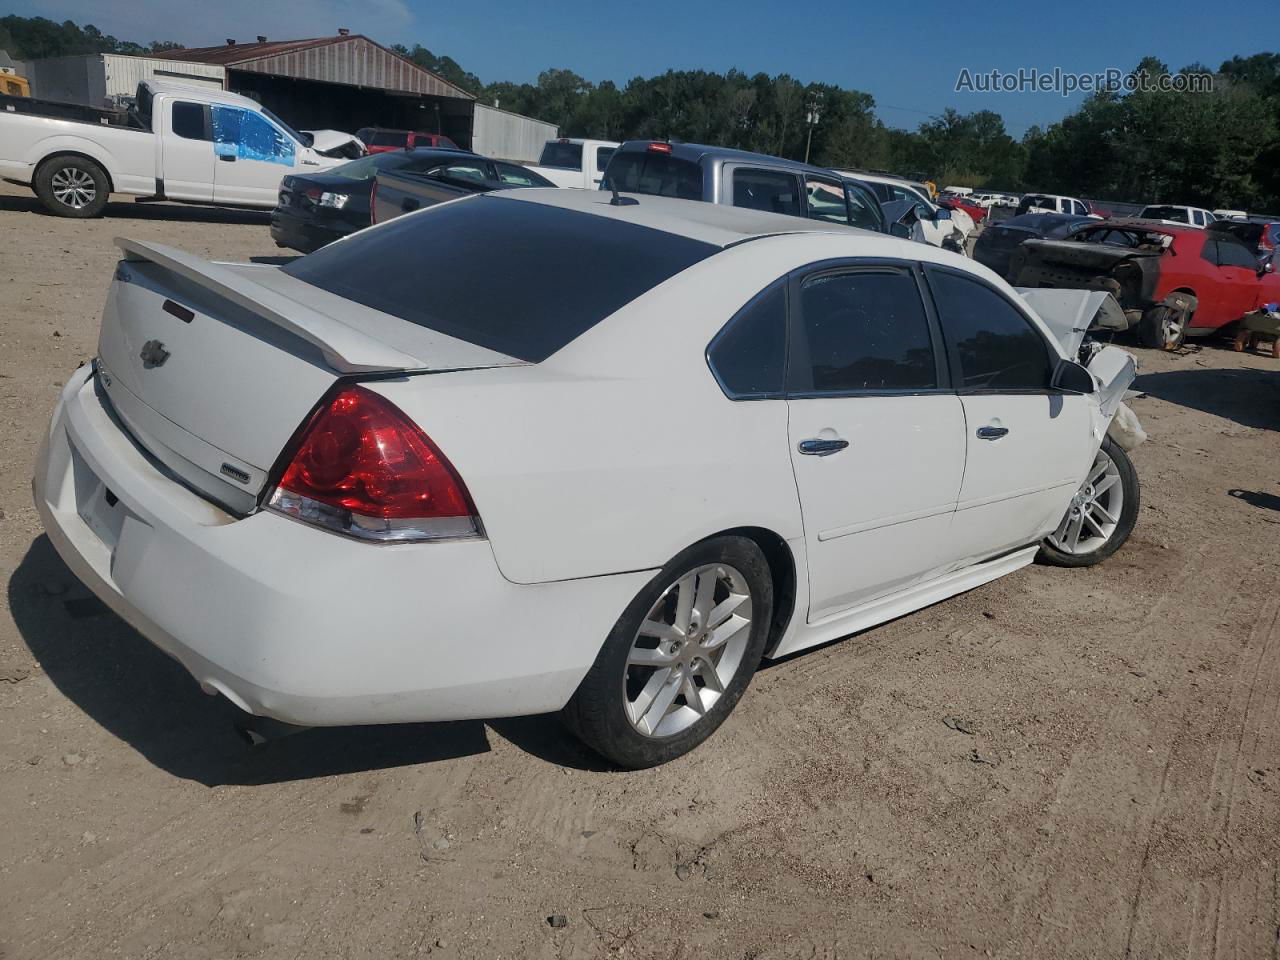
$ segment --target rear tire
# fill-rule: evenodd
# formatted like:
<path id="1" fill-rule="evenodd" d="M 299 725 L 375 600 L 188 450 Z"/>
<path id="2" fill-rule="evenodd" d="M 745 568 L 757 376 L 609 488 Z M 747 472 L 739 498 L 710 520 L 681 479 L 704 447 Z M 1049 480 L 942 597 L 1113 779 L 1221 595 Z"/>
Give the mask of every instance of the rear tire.
<path id="1" fill-rule="evenodd" d="M 1140 506 L 1140 486 L 1135 468 L 1125 451 L 1110 438 L 1106 437 L 1084 482 L 1069 506 L 1057 530 L 1042 542 L 1037 559 L 1047 564 L 1065 567 L 1083 567 L 1098 564 L 1113 554 L 1127 541 L 1135 525 Z"/>
<path id="2" fill-rule="evenodd" d="M 623 768 L 640 769 L 665 763 L 691 751 L 714 733 L 742 696 L 756 670 L 768 639 L 773 607 L 772 579 L 766 558 L 756 543 L 744 537 L 724 536 L 697 543 L 674 558 L 634 598 L 611 631 L 588 674 L 561 714 L 566 726 L 597 753 Z"/>
<path id="3" fill-rule="evenodd" d="M 100 216 L 109 198 L 110 184 L 105 172 L 100 165 L 89 159 L 72 155 L 53 156 L 40 165 L 33 182 L 33 188 L 37 196 L 52 214 L 72 218 L 88 218 Z"/>
<path id="4" fill-rule="evenodd" d="M 1138 324 L 1138 336 L 1142 345 L 1153 349 L 1174 350 L 1181 345 L 1185 337 L 1185 329 L 1188 318 L 1179 315 L 1178 311 L 1164 305 L 1158 305 L 1150 308 L 1144 313 Z"/>

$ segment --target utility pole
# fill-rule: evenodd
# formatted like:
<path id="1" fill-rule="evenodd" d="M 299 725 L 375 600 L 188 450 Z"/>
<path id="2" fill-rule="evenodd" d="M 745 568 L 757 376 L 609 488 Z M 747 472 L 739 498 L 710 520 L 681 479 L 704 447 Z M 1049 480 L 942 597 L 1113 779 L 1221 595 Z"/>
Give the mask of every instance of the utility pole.
<path id="1" fill-rule="evenodd" d="M 821 92 L 815 92 L 810 99 L 807 108 L 806 120 L 808 128 L 804 161 L 807 165 L 809 160 L 813 129 L 819 122 L 823 96 Z"/>

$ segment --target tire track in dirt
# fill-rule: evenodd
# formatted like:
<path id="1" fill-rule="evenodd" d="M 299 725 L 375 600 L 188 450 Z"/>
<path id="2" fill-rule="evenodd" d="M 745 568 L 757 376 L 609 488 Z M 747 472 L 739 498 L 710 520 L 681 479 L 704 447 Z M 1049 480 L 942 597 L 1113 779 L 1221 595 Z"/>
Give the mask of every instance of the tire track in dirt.
<path id="1" fill-rule="evenodd" d="M 1092 727 L 1100 732 L 1130 730 L 1130 756 L 1155 757 L 1158 764 L 1137 763 L 1119 779 L 1133 791 L 1131 812 L 1117 794 L 1103 793 L 1117 773 L 1090 741 L 1077 745 L 1059 773 L 1045 823 L 1052 838 L 1037 846 L 1027 872 L 1042 879 L 1021 900 L 1017 913 L 1019 921 L 1039 925 L 1033 936 L 1036 956 L 1061 956 L 1064 941 L 1076 951 L 1087 944 L 1096 954 L 1129 955 L 1142 908 L 1153 836 L 1169 784 L 1174 744 L 1187 723 L 1187 715 L 1143 717 L 1123 690 L 1124 681 L 1117 677 L 1113 683 L 1117 697 Z M 1202 546 L 1185 559 L 1128 638 L 1123 639 L 1123 656 L 1130 663 L 1152 666 L 1170 687 L 1183 681 L 1188 664 L 1210 640 L 1223 611 L 1232 607 L 1235 591 L 1224 591 L 1206 573 L 1232 560 L 1229 545 Z M 1096 890 L 1095 879 L 1104 871 L 1120 874 L 1113 890 Z M 1082 848 L 1077 839 L 1082 826 L 1098 835 L 1088 849 Z M 1053 811 L 1062 810 L 1087 822 L 1057 824 Z M 1080 910 L 1081 902 L 1094 904 L 1094 910 Z M 1138 754 L 1139 742 L 1147 744 L 1147 754 Z M 1148 719 L 1146 729 L 1137 725 Z"/>
<path id="2" fill-rule="evenodd" d="M 1276 658 L 1277 637 L 1280 632 L 1280 597 L 1267 595 L 1255 619 L 1247 641 L 1241 667 L 1231 685 L 1232 696 L 1218 733 L 1210 789 L 1201 809 L 1205 833 L 1229 854 L 1214 876 L 1197 881 L 1191 935 L 1188 945 L 1188 957 L 1259 956 L 1276 948 L 1277 904 L 1265 902 L 1268 887 L 1274 892 L 1276 872 L 1260 861 L 1238 862 L 1235 855 L 1244 825 L 1239 821 L 1239 794 L 1259 787 L 1250 774 L 1257 775 L 1262 790 L 1275 789 L 1264 782 L 1269 772 L 1280 782 L 1273 745 L 1274 730 L 1280 711 L 1280 659 Z M 1250 575 L 1251 580 L 1266 579 L 1256 568 Z M 1242 935 L 1247 939 L 1253 930 L 1252 944 L 1238 943 Z"/>
<path id="3" fill-rule="evenodd" d="M 12 960 L 74 960 L 99 957 L 110 945 L 128 944 L 156 949 L 166 940 L 195 943 L 236 933 L 243 924 L 224 915 L 228 903 L 248 922 L 255 909 L 240 895 L 246 890 L 266 890 L 295 883 L 306 886 L 310 909 L 323 902 L 336 923 L 352 906 L 341 848 L 353 831 L 342 808 L 354 795 L 351 778 L 337 776 L 264 788 L 238 787 L 212 791 L 204 803 L 190 806 L 135 846 L 97 866 L 92 873 L 72 876 L 23 918 L 30 938 L 14 937 Z M 463 787 L 475 760 L 464 758 L 427 767 L 432 803 L 450 805 Z M 401 810 L 384 833 L 403 836 L 403 870 L 411 872 L 420 857 L 410 814 Z M 415 776 L 413 772 L 392 770 L 366 775 L 366 792 L 413 793 L 398 781 Z M 331 846 L 317 853 L 307 849 L 318 828 L 331 837 Z M 290 906 L 287 899 L 272 903 L 276 923 L 286 922 Z M 93 903 L 92 914 L 78 912 L 76 904 Z M 414 806 L 413 796 L 399 797 L 405 806 Z M 215 835 L 210 837 L 209 822 L 216 822 Z M 317 890 L 312 873 L 322 874 Z M 310 942 L 305 931 L 298 938 Z"/>

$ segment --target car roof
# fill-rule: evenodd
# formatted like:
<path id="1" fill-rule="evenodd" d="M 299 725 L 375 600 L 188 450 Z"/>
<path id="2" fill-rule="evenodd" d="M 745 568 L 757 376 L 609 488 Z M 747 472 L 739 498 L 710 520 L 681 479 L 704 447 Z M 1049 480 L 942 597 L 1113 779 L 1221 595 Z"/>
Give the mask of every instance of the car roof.
<path id="1" fill-rule="evenodd" d="M 146 84 L 154 94 L 179 97 L 192 101 L 233 105 L 246 108 L 256 112 L 261 112 L 263 108 L 261 104 L 247 97 L 205 85 L 190 84 L 169 80 L 146 79 Z"/>
<path id="2" fill-rule="evenodd" d="M 820 233 L 842 235 L 855 231 L 865 236 L 894 240 L 890 236 L 822 221 L 742 208 L 728 205 L 639 194 L 620 194 L 638 201 L 633 204 L 613 206 L 611 192 L 597 190 L 519 188 L 488 195 L 492 197 L 542 204 L 627 222 L 722 247 L 726 247 L 762 237 L 804 233 Z"/>
<path id="3" fill-rule="evenodd" d="M 830 169 L 770 155 L 731 148 L 678 141 L 669 141 L 670 156 L 696 163 L 707 157 L 722 160 L 734 160 L 767 164 L 772 167 L 831 176 L 835 173 Z M 651 143 L 669 143 L 654 139 L 637 139 L 624 142 L 617 148 L 617 152 L 647 152 Z"/>

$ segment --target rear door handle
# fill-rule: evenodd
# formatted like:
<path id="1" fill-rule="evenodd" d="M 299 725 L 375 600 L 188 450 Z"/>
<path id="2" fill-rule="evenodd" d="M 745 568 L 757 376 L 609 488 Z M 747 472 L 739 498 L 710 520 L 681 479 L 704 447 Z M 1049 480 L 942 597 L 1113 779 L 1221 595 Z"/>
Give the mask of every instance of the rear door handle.
<path id="1" fill-rule="evenodd" d="M 797 448 L 799 453 L 806 455 L 823 456 L 828 456 L 847 448 L 849 444 L 848 440 L 838 439 L 810 439 L 799 442 Z"/>
<path id="2" fill-rule="evenodd" d="M 218 157 L 219 160 L 225 162 L 235 162 L 237 158 L 236 155 L 230 154 L 220 154 Z"/>
<path id="3" fill-rule="evenodd" d="M 1009 429 L 1004 427 L 990 426 L 982 426 L 977 429 L 976 435 L 979 439 L 990 440 L 995 440 L 1005 436 L 1009 433 Z"/>

